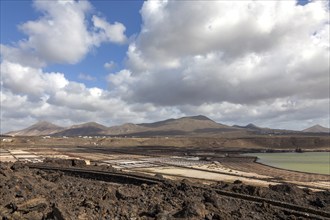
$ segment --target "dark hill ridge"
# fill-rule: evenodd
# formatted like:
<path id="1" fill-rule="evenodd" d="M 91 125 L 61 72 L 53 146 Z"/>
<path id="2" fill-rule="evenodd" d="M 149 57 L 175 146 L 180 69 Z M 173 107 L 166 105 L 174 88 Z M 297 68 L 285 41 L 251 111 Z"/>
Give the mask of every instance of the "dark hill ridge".
<path id="1" fill-rule="evenodd" d="M 240 128 L 248 129 L 255 130 L 260 130 L 264 128 L 259 127 L 254 124 L 251 123 L 245 126 L 235 125 L 233 125 L 233 127 Z"/>
<path id="2" fill-rule="evenodd" d="M 87 128 L 91 127 L 98 128 L 103 130 L 107 130 L 105 129 L 109 128 L 101 124 L 94 122 L 89 122 L 81 124 L 71 126 L 69 129 L 72 128 Z"/>
<path id="3" fill-rule="evenodd" d="M 261 128 L 251 123 L 247 125 L 246 124 L 246 128 L 253 129 L 259 129 Z"/>
<path id="4" fill-rule="evenodd" d="M 89 122 L 87 123 L 80 124 L 78 125 L 74 125 L 57 133 L 56 133 L 52 135 L 61 136 L 94 136 L 102 134 L 102 133 L 108 129 L 107 127 L 98 123 L 94 122 Z"/>
<path id="5" fill-rule="evenodd" d="M 184 117 L 182 118 L 188 118 L 198 120 L 202 120 L 213 121 L 214 123 L 214 121 L 207 117 L 202 115 L 196 115 L 198 116 Z"/>
<path id="6" fill-rule="evenodd" d="M 250 123 L 244 126 L 237 125 L 233 125 L 233 127 L 238 128 L 240 128 L 249 131 L 250 133 L 257 134 L 266 135 L 264 134 L 274 135 L 272 134 L 277 135 L 285 134 L 289 135 L 302 133 L 299 131 L 292 130 L 278 129 L 274 129 L 266 127 L 260 127 L 252 123 Z"/>

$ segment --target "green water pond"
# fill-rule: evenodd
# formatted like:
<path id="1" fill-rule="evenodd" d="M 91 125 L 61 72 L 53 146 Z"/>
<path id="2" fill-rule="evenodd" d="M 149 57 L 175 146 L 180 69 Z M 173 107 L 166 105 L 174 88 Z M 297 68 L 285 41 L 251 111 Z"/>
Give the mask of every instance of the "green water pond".
<path id="1" fill-rule="evenodd" d="M 275 167 L 297 171 L 307 172 L 312 173 L 326 174 L 330 175 L 330 152 L 306 152 L 304 153 L 251 153 L 246 155 L 259 157 L 258 158 L 257 162 L 261 163 Z"/>

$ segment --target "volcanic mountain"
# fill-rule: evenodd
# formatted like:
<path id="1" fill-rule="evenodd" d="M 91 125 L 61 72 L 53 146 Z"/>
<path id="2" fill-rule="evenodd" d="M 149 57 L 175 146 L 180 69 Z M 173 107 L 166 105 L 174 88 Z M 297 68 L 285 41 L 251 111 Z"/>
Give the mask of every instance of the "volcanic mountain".
<path id="1" fill-rule="evenodd" d="M 238 133 L 242 134 L 251 130 L 246 128 L 233 127 L 218 123 L 205 116 L 199 115 L 198 116 L 184 117 L 176 119 L 171 119 L 150 123 L 135 124 L 129 123 L 118 126 L 109 127 L 93 122 L 76 125 L 65 128 L 57 126 L 47 122 L 40 122 L 28 128 L 19 131 L 6 133 L 10 135 L 31 136 L 47 135 L 58 136 L 102 136 L 106 135 L 113 136 L 170 136 L 172 135 L 177 136 L 210 136 L 226 133 L 226 134 L 233 133 Z"/>
<path id="2" fill-rule="evenodd" d="M 102 133 L 108 129 L 106 126 L 99 124 L 95 122 L 89 122 L 87 123 L 80 124 L 78 125 L 74 125 L 61 131 L 54 134 L 52 135 L 59 136 L 93 136 L 102 134 Z"/>
<path id="3" fill-rule="evenodd" d="M 260 130 L 265 129 L 260 127 L 259 127 L 254 124 L 251 123 L 245 126 L 235 125 L 233 125 L 233 127 L 246 129 L 253 130 Z"/>
<path id="4" fill-rule="evenodd" d="M 303 130 L 302 131 L 302 132 L 315 133 L 329 133 L 330 131 L 330 129 L 322 126 L 320 125 L 314 125 L 314 126 L 307 128 Z"/>
<path id="5" fill-rule="evenodd" d="M 156 129 L 163 130 L 176 130 L 189 131 L 193 131 L 197 129 L 210 128 L 212 128 L 229 127 L 215 122 L 207 117 L 206 116 L 198 115 L 199 116 L 184 117 L 177 119 L 170 119 L 162 121 L 152 123 L 148 123 L 138 124 L 140 126 Z"/>
<path id="6" fill-rule="evenodd" d="M 147 136 L 170 135 L 195 135 L 208 133 L 209 134 L 219 132 L 223 132 L 236 131 L 240 129 L 234 128 L 226 125 L 220 124 L 206 117 L 207 116 L 197 115 L 199 116 L 184 117 L 177 119 L 169 119 L 152 123 L 132 124 L 125 124 L 121 126 L 117 126 L 109 128 L 107 134 L 110 135 L 114 135 L 123 134 L 122 131 L 125 134 L 135 136 Z"/>
<path id="7" fill-rule="evenodd" d="M 35 124 L 29 127 L 22 130 L 9 132 L 5 135 L 18 136 L 35 136 L 50 135 L 59 132 L 64 129 L 64 128 L 51 123 L 46 121 L 40 121 Z"/>
<path id="8" fill-rule="evenodd" d="M 141 126 L 131 123 L 127 123 L 122 125 L 109 127 L 105 132 L 106 135 L 123 135 L 128 134 L 141 132 L 145 131 L 145 128 Z"/>

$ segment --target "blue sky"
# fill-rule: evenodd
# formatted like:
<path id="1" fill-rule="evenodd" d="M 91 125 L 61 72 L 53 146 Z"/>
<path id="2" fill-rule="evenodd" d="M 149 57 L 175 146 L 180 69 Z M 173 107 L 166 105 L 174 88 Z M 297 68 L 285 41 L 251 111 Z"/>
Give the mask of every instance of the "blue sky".
<path id="1" fill-rule="evenodd" d="M 75 65 L 51 64 L 44 69 L 47 71 L 56 71 L 65 72 L 67 79 L 77 81 L 84 81 L 85 84 L 89 86 L 98 86 L 102 88 L 106 88 L 105 78 L 109 71 L 104 68 L 104 63 L 112 61 L 116 64 L 111 70 L 115 72 L 123 67 L 128 44 L 121 45 L 105 44 L 87 55 L 81 62 Z M 14 44 L 21 39 L 26 38 L 25 34 L 18 30 L 17 26 L 28 20 L 37 19 L 43 14 L 33 8 L 33 2 L 28 0 L 3 0 L 1 3 L 1 31 L 1 44 Z M 144 1 L 134 0 L 136 1 L 92 1 L 93 8 L 93 12 L 105 18 L 110 22 L 119 21 L 125 25 L 126 29 L 125 34 L 132 38 L 139 33 L 141 25 L 141 17 L 139 11 Z M 79 78 L 79 74 L 84 74 L 92 76 L 96 78 L 95 80 L 85 80 Z M 91 17 L 92 13 L 87 16 Z"/>
<path id="2" fill-rule="evenodd" d="M 67 125 L 89 121 L 96 121 L 108 126 L 129 122 L 139 123 L 191 115 L 203 114 L 221 123 L 234 124 L 254 123 L 261 126 L 299 130 L 315 124 L 329 127 L 329 1 L 167 1 L 29 1 L 1 0 L 1 132 L 27 126 L 39 120 L 46 120 L 62 125 Z"/>

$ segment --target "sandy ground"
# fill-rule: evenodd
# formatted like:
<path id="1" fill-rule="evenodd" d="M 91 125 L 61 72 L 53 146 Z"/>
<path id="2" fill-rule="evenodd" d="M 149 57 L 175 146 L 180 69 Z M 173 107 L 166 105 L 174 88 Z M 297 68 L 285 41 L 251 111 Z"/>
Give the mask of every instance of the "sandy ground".
<path id="1" fill-rule="evenodd" d="M 330 190 L 330 178 L 328 182 L 324 181 L 319 181 L 309 182 L 305 182 L 301 183 L 303 182 L 293 181 L 286 181 L 289 183 L 297 184 L 306 186 L 307 187 L 317 187 L 326 189 Z"/>
<path id="2" fill-rule="evenodd" d="M 157 173 L 167 175 L 177 175 L 186 178 L 194 178 L 204 180 L 219 181 L 230 182 L 234 182 L 235 180 L 239 180 L 243 182 L 244 183 L 259 186 L 263 186 L 267 187 L 270 183 L 274 184 L 278 184 L 268 181 L 266 181 L 250 179 L 244 177 L 240 177 L 221 174 L 218 174 L 205 171 L 192 170 L 188 168 L 165 167 L 157 167 L 155 168 L 142 168 L 136 169 L 134 170 L 145 172 Z"/>
<path id="3" fill-rule="evenodd" d="M 210 164 L 206 165 L 194 166 L 192 167 L 202 169 L 208 171 L 208 170 L 213 171 L 217 171 L 230 174 L 234 174 L 239 175 L 243 177 L 247 177 L 264 178 L 271 178 L 271 176 L 261 175 L 256 173 L 250 172 L 244 172 L 236 170 L 232 170 L 229 168 L 223 165 L 219 164 Z"/>

